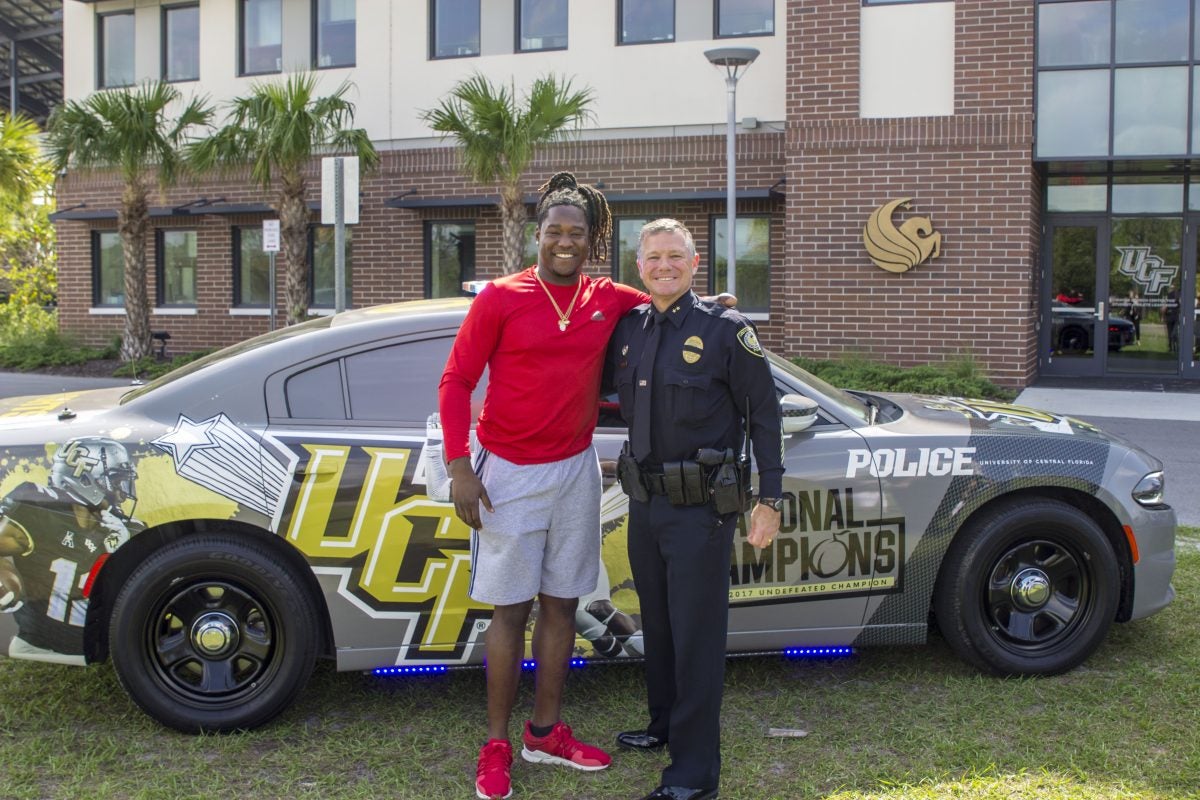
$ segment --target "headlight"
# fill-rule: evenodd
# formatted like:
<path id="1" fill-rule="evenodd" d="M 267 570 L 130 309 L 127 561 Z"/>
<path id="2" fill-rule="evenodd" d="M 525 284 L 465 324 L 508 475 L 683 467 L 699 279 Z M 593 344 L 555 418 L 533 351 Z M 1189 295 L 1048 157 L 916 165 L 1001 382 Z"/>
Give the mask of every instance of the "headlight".
<path id="1" fill-rule="evenodd" d="M 1142 506 L 1154 506 L 1163 504 L 1165 481 L 1163 472 L 1159 471 L 1148 474 L 1142 478 L 1132 492 L 1133 499 Z"/>

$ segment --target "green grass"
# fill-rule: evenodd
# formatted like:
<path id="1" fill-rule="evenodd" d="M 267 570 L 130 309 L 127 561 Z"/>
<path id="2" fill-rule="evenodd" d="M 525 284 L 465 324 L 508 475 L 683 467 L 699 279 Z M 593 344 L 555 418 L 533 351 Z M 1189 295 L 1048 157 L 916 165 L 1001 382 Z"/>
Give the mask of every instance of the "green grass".
<path id="1" fill-rule="evenodd" d="M 1060 677 L 1022 680 L 986 678 L 963 664 L 937 639 L 927 647 L 867 649 L 847 660 L 804 662 L 762 657 L 729 661 L 723 707 L 723 799 L 738 799 L 1061 798 L 1199 798 L 1200 754 L 1200 530 L 1191 529 L 1180 540 L 1175 603 L 1149 619 L 1114 627 L 1104 645 L 1084 666 Z M 484 731 L 484 675 L 478 670 L 422 679 L 386 680 L 319 667 L 309 687 L 277 723 L 244 735 L 189 737 L 160 728 L 123 696 L 109 664 L 80 669 L 0 659 L 0 798 L 471 798 L 474 762 Z M 586 774 L 516 761 L 513 800 L 637 798 L 654 786 L 667 756 L 620 751 L 607 772 Z M 644 714 L 640 666 L 590 667 L 573 673 L 567 692 L 566 717 L 583 739 L 609 744 L 615 731 L 641 726 Z M 769 726 L 808 730 L 807 738 L 767 738 Z M 524 681 L 517 720 L 531 707 L 532 679 Z"/>
<path id="2" fill-rule="evenodd" d="M 968 356 L 940 364 L 931 364 L 914 367 L 902 367 L 852 357 L 834 360 L 792 359 L 794 363 L 840 388 L 871 391 L 911 393 L 1009 401 L 1016 397 L 1016 392 L 993 383 L 979 364 Z"/>

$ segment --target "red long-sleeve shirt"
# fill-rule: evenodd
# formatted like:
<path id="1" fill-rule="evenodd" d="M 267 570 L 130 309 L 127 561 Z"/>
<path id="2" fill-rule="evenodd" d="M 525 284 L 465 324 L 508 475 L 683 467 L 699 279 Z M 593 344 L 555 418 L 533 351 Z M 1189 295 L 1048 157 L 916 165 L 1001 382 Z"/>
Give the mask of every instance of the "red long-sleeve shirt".
<path id="1" fill-rule="evenodd" d="M 447 462 L 469 455 L 470 397 L 486 366 L 489 370 L 488 385 L 476 432 L 481 446 L 507 460 L 519 464 L 547 463 L 574 456 L 589 446 L 597 419 L 601 373 L 608 340 L 619 319 L 633 307 L 651 301 L 648 295 L 606 278 L 579 277 L 583 283 L 566 331 L 559 330 L 558 315 L 535 277 L 536 266 L 492 282 L 475 298 L 455 341 L 439 386 L 439 402 Z M 568 309 L 577 286 L 546 285 L 561 309 Z"/>

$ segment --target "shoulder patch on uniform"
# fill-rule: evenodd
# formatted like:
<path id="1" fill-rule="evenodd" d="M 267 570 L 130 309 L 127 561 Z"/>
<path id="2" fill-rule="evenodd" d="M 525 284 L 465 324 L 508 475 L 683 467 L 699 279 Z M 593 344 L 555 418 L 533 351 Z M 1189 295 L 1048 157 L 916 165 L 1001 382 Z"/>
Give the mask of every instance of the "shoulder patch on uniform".
<path id="1" fill-rule="evenodd" d="M 753 327 L 745 326 L 740 329 L 737 334 L 737 338 L 745 350 L 754 355 L 761 358 L 765 356 L 757 337 L 756 332 Z"/>

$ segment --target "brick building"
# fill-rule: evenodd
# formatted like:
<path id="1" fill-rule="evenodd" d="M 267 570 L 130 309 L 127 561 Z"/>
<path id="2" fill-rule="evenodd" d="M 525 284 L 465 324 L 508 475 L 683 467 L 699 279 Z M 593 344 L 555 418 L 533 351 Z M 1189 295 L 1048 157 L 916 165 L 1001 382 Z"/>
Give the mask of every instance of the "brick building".
<path id="1" fill-rule="evenodd" d="M 702 257 L 701 288 L 719 287 L 725 263 L 725 88 L 702 51 L 718 46 L 750 46 L 762 52 L 738 84 L 736 275 L 743 308 L 757 317 L 765 343 L 784 354 L 820 357 L 858 354 L 912 366 L 970 353 L 1000 382 L 1020 387 L 1039 375 L 1148 374 L 1200 378 L 1196 355 L 1196 236 L 1200 191 L 1190 192 L 1192 154 L 1200 147 L 1200 122 L 1190 110 L 1200 99 L 1200 0 L 917 0 L 206 0 L 184 5 L 148 0 L 65 2 L 65 96 L 76 99 L 98 88 L 165 76 L 221 101 L 284 69 L 316 67 L 328 88 L 347 78 L 357 86 L 358 118 L 382 152 L 382 166 L 362 179 L 360 217 L 350 239 L 350 306 L 444 295 L 464 280 L 497 275 L 501 234 L 494 190 L 463 179 L 453 149 L 433 137 L 418 119 L 455 81 L 476 70 L 519 87 L 551 70 L 596 90 L 595 120 L 573 141 L 546 150 L 528 171 L 527 193 L 560 168 L 603 186 L 618 222 L 609 263 L 592 270 L 635 276 L 630 246 L 642 221 L 661 215 L 678 216 L 695 232 Z M 226 344 L 266 330 L 265 261 L 257 245 L 270 198 L 244 178 L 225 176 L 173 188 L 154 207 L 150 297 L 156 300 L 154 328 L 171 332 L 174 351 Z M 70 172 L 58 184 L 61 327 L 102 342 L 121 330 L 120 252 L 114 229 L 118 185 L 106 176 Z M 899 273 L 874 265 L 863 232 L 875 210 L 907 197 L 912 205 L 882 219 L 885 238 L 908 237 L 900 249 L 919 249 L 940 235 L 937 254 Z M 331 236 L 314 211 L 313 311 L 332 308 Z M 313 164 L 311 205 L 319 205 L 318 165 Z"/>

